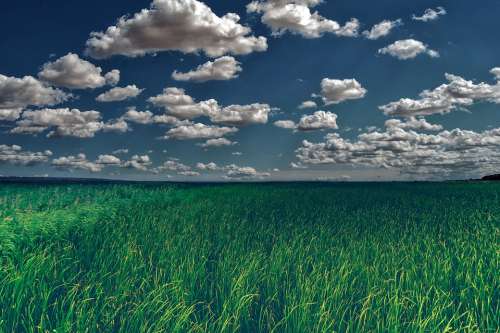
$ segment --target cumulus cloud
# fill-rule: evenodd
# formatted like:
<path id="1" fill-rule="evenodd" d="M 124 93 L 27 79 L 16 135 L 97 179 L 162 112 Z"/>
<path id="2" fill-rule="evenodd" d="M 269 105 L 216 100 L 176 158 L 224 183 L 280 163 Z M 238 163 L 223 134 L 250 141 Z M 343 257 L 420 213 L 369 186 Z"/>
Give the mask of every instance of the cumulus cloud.
<path id="1" fill-rule="evenodd" d="M 389 35 L 392 30 L 397 27 L 403 25 L 402 19 L 398 19 L 393 21 L 389 20 L 385 20 L 379 23 L 374 25 L 371 29 L 363 32 L 363 36 L 371 40 L 375 40 L 385 36 Z"/>
<path id="2" fill-rule="evenodd" d="M 71 96 L 58 89 L 49 86 L 30 76 L 26 76 L 22 78 L 11 77 L 5 76 L 0 74 L 0 110 L 5 118 L 12 118 L 16 113 L 19 117 L 19 109 L 22 109 L 28 106 L 52 106 L 67 101 Z"/>
<path id="3" fill-rule="evenodd" d="M 43 65 L 42 70 L 38 73 L 38 77 L 43 81 L 55 86 L 68 88 L 71 89 L 92 89 L 101 87 L 107 84 L 116 84 L 119 80 L 119 70 L 114 70 L 103 76 L 102 73 L 102 69 L 85 60 L 81 59 L 77 54 L 69 53 L 68 54 L 60 58 L 53 62 L 49 62 Z"/>
<path id="4" fill-rule="evenodd" d="M 217 164 L 213 162 L 208 162 L 210 163 L 197 163 L 196 166 L 197 169 L 205 171 L 216 171 L 221 169 Z"/>
<path id="5" fill-rule="evenodd" d="M 23 110 L 22 108 L 2 109 L 0 107 L 0 121 L 13 121 L 17 120 L 20 116 Z"/>
<path id="6" fill-rule="evenodd" d="M 86 44 L 86 54 L 98 59 L 107 58 L 114 55 L 135 56 L 142 56 L 148 53 L 154 53 L 162 51 L 180 51 L 184 53 L 196 53 L 202 51 L 214 58 L 228 53 L 235 54 L 247 54 L 257 51 L 265 51 L 267 47 L 267 41 L 265 37 L 256 37 L 251 35 L 251 29 L 239 24 L 240 17 L 234 13 L 229 13 L 221 17 L 217 16 L 208 6 L 198 0 L 154 0 L 149 9 L 144 9 L 130 18 L 121 17 L 115 25 L 108 27 L 105 32 L 93 32 Z"/>
<path id="7" fill-rule="evenodd" d="M 353 141 L 342 138 L 336 133 L 327 134 L 323 143 L 312 143 L 305 140 L 297 151 L 297 156 L 302 164 L 345 164 L 370 167 L 398 169 L 403 175 L 416 175 L 423 178 L 431 178 L 435 175 L 448 176 L 457 174 L 475 176 L 482 173 L 496 172 L 500 161 L 500 128 L 480 132 L 458 129 L 449 131 L 445 130 L 432 134 L 417 132 L 411 128 L 421 127 L 401 122 L 389 122 L 384 132 L 376 131 L 363 133 L 358 136 L 357 140 Z M 434 126 L 431 130 L 438 130 Z"/>
<path id="8" fill-rule="evenodd" d="M 425 22 L 437 20 L 439 17 L 447 14 L 446 9 L 442 7 L 438 7 L 435 9 L 429 8 L 425 10 L 423 14 L 420 16 L 412 15 L 413 20 Z"/>
<path id="9" fill-rule="evenodd" d="M 290 120 L 280 120 L 274 122 L 274 126 L 285 129 L 296 129 L 297 127 L 296 123 L 294 121 Z"/>
<path id="10" fill-rule="evenodd" d="M 397 41 L 385 47 L 378 50 L 378 54 L 387 54 L 397 58 L 400 60 L 405 60 L 412 59 L 416 57 L 421 54 L 426 54 L 432 58 L 436 58 L 440 56 L 438 52 L 429 48 L 428 46 L 420 41 L 412 39 L 406 39 Z"/>
<path id="11" fill-rule="evenodd" d="M 246 166 L 247 167 L 241 167 L 234 164 L 226 166 L 222 169 L 226 172 L 225 179 L 237 179 L 241 180 L 250 179 L 256 179 L 254 178 L 262 179 L 270 176 L 270 173 L 262 172 L 258 172 L 255 168 Z"/>
<path id="12" fill-rule="evenodd" d="M 149 111 L 139 111 L 134 107 L 129 107 L 128 109 L 119 119 L 136 123 L 145 125 L 150 124 L 158 124 L 178 126 L 183 125 L 188 125 L 192 123 L 187 120 L 180 120 L 175 117 L 167 115 L 155 115 Z"/>
<path id="13" fill-rule="evenodd" d="M 158 107 L 164 108 L 166 113 L 180 119 L 192 119 L 203 116 L 208 117 L 212 122 L 235 126 L 243 126 L 253 124 L 262 124 L 267 123 L 269 114 L 271 110 L 270 106 L 266 104 L 256 103 L 248 105 L 232 105 L 225 107 L 221 107 L 216 100 L 212 99 L 206 101 L 196 102 L 191 96 L 187 95 L 183 89 L 171 87 L 165 88 L 162 94 L 149 98 L 148 101 Z"/>
<path id="14" fill-rule="evenodd" d="M 41 163 L 47 162 L 52 153 L 49 149 L 42 152 L 37 152 L 25 151 L 21 146 L 17 145 L 3 145 L 3 143 L 0 147 L 0 164 L 5 163 L 24 166 L 30 166 Z"/>
<path id="15" fill-rule="evenodd" d="M 458 76 L 446 73 L 445 76 L 448 82 L 432 90 L 425 90 L 419 94 L 420 99 L 401 98 L 400 100 L 380 106 L 379 109 L 387 115 L 408 117 L 415 116 L 423 116 L 435 114 L 442 114 L 450 112 L 456 109 L 464 108 L 472 105 L 476 102 L 487 102 L 500 104 L 500 83 L 498 82 L 492 85 L 483 82 L 475 83 Z"/>
<path id="16" fill-rule="evenodd" d="M 206 148 L 216 147 L 231 146 L 236 144 L 238 143 L 227 139 L 228 138 L 218 138 L 216 139 L 210 139 L 205 142 L 201 144 L 197 144 L 201 147 Z"/>
<path id="17" fill-rule="evenodd" d="M 321 93 L 323 101 L 326 105 L 337 104 L 347 100 L 351 100 L 363 98 L 367 92 L 356 79 L 346 79 L 342 80 L 334 79 L 324 78 L 321 83 Z"/>
<path id="18" fill-rule="evenodd" d="M 114 155 L 106 154 L 99 155 L 95 161 L 88 160 L 86 154 L 81 153 L 76 155 L 63 156 L 53 160 L 51 164 L 58 169 L 71 171 L 77 169 L 83 170 L 95 173 L 100 172 L 106 167 L 130 168 L 142 171 L 147 171 L 149 167 L 152 163 L 148 155 L 144 155 L 140 156 L 135 154 L 130 160 L 124 161 Z"/>
<path id="19" fill-rule="evenodd" d="M 115 128 L 105 126 L 113 124 L 102 122 L 100 113 L 96 111 L 81 111 L 77 109 L 62 108 L 58 109 L 45 109 L 33 111 L 25 111 L 22 115 L 22 119 L 16 122 L 16 127 L 11 130 L 11 133 L 18 134 L 38 134 L 50 129 L 52 130 L 47 134 L 47 137 L 57 137 L 68 136 L 80 138 L 89 138 L 94 137 L 95 133 L 102 130 L 123 132 L 119 127 L 123 127 L 123 124 Z"/>
<path id="20" fill-rule="evenodd" d="M 225 80 L 229 80 L 237 78 L 242 70 L 241 64 L 233 57 L 229 56 L 223 56 L 225 57 L 218 58 L 213 61 L 209 61 L 199 66 L 194 70 L 184 73 L 176 71 L 172 72 L 172 78 L 178 81 L 204 82 L 216 80 L 222 81 Z"/>
<path id="21" fill-rule="evenodd" d="M 167 139 L 183 140 L 198 139 L 206 139 L 219 138 L 225 136 L 225 135 L 234 133 L 238 131 L 238 129 L 234 127 L 227 127 L 213 126 L 207 125 L 200 123 L 196 123 L 191 125 L 184 125 L 173 128 L 168 131 L 167 132 L 164 138 Z"/>
<path id="22" fill-rule="evenodd" d="M 248 105 L 232 105 L 215 110 L 210 110 L 208 116 L 212 122 L 235 126 L 243 126 L 251 124 L 265 124 L 268 120 L 268 115 L 271 110 L 270 106 L 266 104 L 255 103 Z"/>
<path id="23" fill-rule="evenodd" d="M 297 107 L 300 109 L 315 108 L 317 107 L 317 103 L 314 101 L 308 100 L 303 102 Z"/>
<path id="24" fill-rule="evenodd" d="M 128 161 L 126 161 L 122 163 L 122 167 L 132 169 L 143 171 L 148 171 L 148 168 L 152 165 L 152 161 L 148 155 L 135 155 Z"/>
<path id="25" fill-rule="evenodd" d="M 288 120 L 282 120 L 274 122 L 275 126 L 280 128 L 297 130 L 302 131 L 308 131 L 328 129 L 338 129 L 338 126 L 336 122 L 337 118 L 336 114 L 329 112 L 322 111 L 318 111 L 313 114 L 302 116 L 297 125 L 294 121 Z"/>
<path id="26" fill-rule="evenodd" d="M 327 33 L 331 33 L 338 36 L 351 37 L 357 37 L 360 24 L 358 20 L 353 18 L 342 27 L 338 22 L 326 18 L 322 16 L 316 11 L 312 12 L 311 8 L 316 6 L 322 2 L 320 1 L 288 0 L 265 0 L 263 1 L 253 1 L 247 5 L 247 12 L 252 13 L 262 13 L 261 22 L 271 28 L 273 36 L 279 36 L 287 32 L 300 35 L 306 38 L 318 38 Z"/>
<path id="27" fill-rule="evenodd" d="M 129 85 L 125 87 L 117 87 L 113 88 L 108 91 L 97 96 L 96 100 L 100 102 L 111 102 L 122 101 L 133 98 L 137 97 L 144 89 L 140 89 L 135 85 Z"/>
<path id="28" fill-rule="evenodd" d="M 60 157 L 52 161 L 52 165 L 58 169 L 65 170 L 70 170 L 79 169 L 92 172 L 98 172 L 102 171 L 103 167 L 102 165 L 92 162 L 88 160 L 85 154 L 81 153 L 75 156 L 72 155 Z"/>
<path id="29" fill-rule="evenodd" d="M 410 129 L 414 130 L 433 131 L 441 131 L 444 127 L 438 124 L 433 124 L 429 123 L 426 119 L 422 118 L 418 119 L 414 117 L 410 117 L 404 122 L 398 119 L 390 119 L 385 122 L 385 128 L 393 128 Z"/>
<path id="30" fill-rule="evenodd" d="M 322 111 L 318 111 L 314 113 L 315 114 L 302 116 L 297 126 L 297 130 L 305 131 L 325 129 L 339 129 L 336 122 L 337 118 L 337 115 L 333 113 L 329 112 Z"/>

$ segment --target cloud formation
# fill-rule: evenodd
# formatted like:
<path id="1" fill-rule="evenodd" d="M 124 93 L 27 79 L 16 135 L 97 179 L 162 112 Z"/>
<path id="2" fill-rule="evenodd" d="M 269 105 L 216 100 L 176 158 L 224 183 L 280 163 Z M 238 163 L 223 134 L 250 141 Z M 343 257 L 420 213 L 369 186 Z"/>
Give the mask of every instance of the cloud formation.
<path id="1" fill-rule="evenodd" d="M 172 74 L 172 78 L 178 81 L 190 81 L 195 82 L 220 81 L 229 80 L 237 78 L 242 70 L 241 64 L 233 57 L 229 56 L 225 56 L 216 59 L 213 61 L 209 61 L 199 66 L 195 69 L 186 73 L 175 71 Z"/>
<path id="2" fill-rule="evenodd" d="M 183 89 L 170 87 L 171 88 L 165 88 L 162 94 L 149 98 L 148 101 L 158 107 L 164 108 L 166 113 L 180 119 L 192 119 L 203 116 L 207 117 L 214 123 L 219 123 L 234 126 L 244 126 L 252 124 L 262 124 L 267 123 L 269 114 L 271 110 L 270 106 L 266 104 L 256 103 L 248 105 L 232 105 L 225 107 L 221 107 L 216 100 L 212 99 L 206 101 L 196 102 L 191 96 L 187 95 Z"/>
<path id="3" fill-rule="evenodd" d="M 438 7 L 435 9 L 429 8 L 425 10 L 423 14 L 420 16 L 412 15 L 413 20 L 425 22 L 437 20 L 439 16 L 443 16 L 447 14 L 446 10 L 442 7 Z"/>
<path id="4" fill-rule="evenodd" d="M 459 129 L 439 131 L 435 134 L 422 133 L 411 129 L 419 127 L 402 122 L 394 122 L 390 121 L 384 132 L 376 131 L 360 134 L 355 142 L 342 138 L 338 133 L 332 133 L 327 135 L 324 142 L 314 143 L 304 140 L 301 147 L 296 152 L 300 162 L 306 164 L 347 164 L 355 166 L 380 167 L 399 170 L 403 175 L 418 175 L 423 178 L 431 178 L 437 175 L 441 177 L 451 177 L 458 174 L 463 175 L 477 176 L 481 173 L 495 172 L 500 162 L 500 128 L 478 132 Z M 425 125 L 425 130 L 437 131 L 437 127 L 429 127 Z"/>
<path id="5" fill-rule="evenodd" d="M 0 110 L 4 118 L 8 118 L 10 119 L 16 115 L 19 116 L 20 110 L 29 106 L 52 106 L 67 101 L 71 96 L 58 89 L 49 86 L 30 76 L 26 76 L 22 78 L 11 77 L 5 76 L 0 74 Z"/>
<path id="6" fill-rule="evenodd" d="M 16 134 L 30 134 L 35 135 L 51 129 L 46 137 L 63 137 L 67 136 L 81 138 L 90 138 L 94 137 L 96 132 L 103 130 L 107 131 L 124 132 L 123 125 L 111 122 L 105 123 L 101 120 L 101 116 L 99 112 L 95 111 L 81 111 L 77 109 L 62 108 L 58 109 L 50 109 L 46 108 L 34 111 L 25 111 L 22 115 L 22 119 L 16 122 L 16 126 L 10 132 Z"/>
<path id="7" fill-rule="evenodd" d="M 81 59 L 77 54 L 69 53 L 68 54 L 60 58 L 53 62 L 48 62 L 42 66 L 42 70 L 38 73 L 38 77 L 43 81 L 55 86 L 68 88 L 71 89 L 92 89 L 101 87 L 107 84 L 114 85 L 118 83 L 120 73 L 118 70 L 114 70 L 102 76 L 102 69 L 85 60 Z"/>
<path id="8" fill-rule="evenodd" d="M 367 92 L 356 79 L 346 79 L 342 80 L 325 78 L 321 82 L 321 94 L 323 101 L 325 105 L 338 104 L 347 100 L 351 100 L 363 98 Z"/>
<path id="9" fill-rule="evenodd" d="M 432 58 L 437 58 L 440 56 L 438 52 L 429 48 L 428 46 L 420 41 L 412 39 L 406 39 L 397 41 L 385 47 L 378 50 L 378 54 L 387 54 L 397 58 L 400 60 L 405 60 L 412 59 L 416 57 L 421 54 L 426 54 Z"/>
<path id="10" fill-rule="evenodd" d="M 103 102 L 113 102 L 122 101 L 133 98 L 137 97 L 145 89 L 140 89 L 135 85 L 129 85 L 125 87 L 117 87 L 113 88 L 106 92 L 101 94 L 96 97 L 96 101 Z"/>
<path id="11" fill-rule="evenodd" d="M 41 163 L 47 162 L 52 155 L 52 153 L 49 149 L 42 152 L 32 152 L 23 150 L 22 146 L 16 145 L 5 145 L 1 144 L 0 147 L 0 164 L 5 163 L 14 164 L 12 165 L 30 166 Z"/>
<path id="12" fill-rule="evenodd" d="M 256 37 L 251 35 L 251 29 L 238 23 L 241 18 L 236 14 L 231 12 L 219 18 L 205 3 L 195 0 L 154 0 L 149 9 L 144 9 L 130 18 L 121 17 L 115 25 L 108 27 L 105 32 L 93 32 L 86 44 L 86 53 L 94 58 L 100 59 L 118 55 L 133 57 L 163 51 L 179 51 L 185 53 L 196 53 L 202 51 L 211 57 L 218 57 L 228 53 L 238 55 L 267 50 L 267 41 L 265 37 Z"/>
<path id="13" fill-rule="evenodd" d="M 167 139 L 183 140 L 200 139 L 206 139 L 219 138 L 224 136 L 228 134 L 234 133 L 238 131 L 238 129 L 234 127 L 224 127 L 207 125 L 200 123 L 196 123 L 191 125 L 182 125 L 168 130 L 164 138 Z"/>
<path id="14" fill-rule="evenodd" d="M 379 23 L 374 25 L 370 30 L 367 30 L 363 32 L 363 36 L 368 39 L 372 40 L 376 40 L 385 36 L 389 35 L 392 30 L 397 27 L 403 25 L 402 19 L 398 19 L 393 21 L 387 20 L 385 20 Z"/>
<path id="15" fill-rule="evenodd" d="M 387 115 L 407 117 L 449 113 L 456 109 L 465 108 L 472 105 L 476 102 L 488 102 L 498 104 L 500 103 L 500 84 L 498 81 L 493 85 L 482 82 L 476 84 L 459 76 L 446 73 L 445 76 L 448 82 L 432 90 L 425 90 L 419 94 L 420 99 L 401 98 L 400 100 L 383 105 L 378 108 Z M 495 76 L 495 68 L 492 72 Z"/>
<path id="16" fill-rule="evenodd" d="M 306 38 L 318 38 L 327 33 L 331 33 L 338 36 L 351 37 L 358 37 L 360 24 L 358 20 L 353 18 L 342 27 L 338 22 L 325 18 L 316 11 L 312 13 L 311 8 L 316 6 L 322 2 L 318 0 L 261 0 L 253 1 L 247 5 L 247 12 L 252 13 L 262 13 L 261 22 L 271 28 L 273 36 L 280 36 L 287 32 L 300 35 Z"/>

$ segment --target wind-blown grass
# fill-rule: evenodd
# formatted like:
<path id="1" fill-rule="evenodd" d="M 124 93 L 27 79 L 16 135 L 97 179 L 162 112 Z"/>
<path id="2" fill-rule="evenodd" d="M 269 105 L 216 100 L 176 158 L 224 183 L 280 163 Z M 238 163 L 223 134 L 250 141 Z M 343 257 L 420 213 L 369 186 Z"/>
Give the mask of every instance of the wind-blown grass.
<path id="1" fill-rule="evenodd" d="M 318 184 L 175 186 L 106 185 L 98 186 L 4 186 L 0 188 L 0 332 L 395 332 L 498 332 L 500 325 L 500 207 L 499 203 L 500 185 L 493 183 L 421 184 Z"/>

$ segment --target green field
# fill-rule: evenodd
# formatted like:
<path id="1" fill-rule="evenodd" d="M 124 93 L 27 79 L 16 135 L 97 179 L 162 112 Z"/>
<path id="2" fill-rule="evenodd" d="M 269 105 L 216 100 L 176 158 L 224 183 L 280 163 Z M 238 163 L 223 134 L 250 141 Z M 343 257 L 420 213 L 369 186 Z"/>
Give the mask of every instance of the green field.
<path id="1" fill-rule="evenodd" d="M 0 332 L 500 332 L 500 183 L 457 183 L 287 184 L 177 185 L 0 185 Z"/>

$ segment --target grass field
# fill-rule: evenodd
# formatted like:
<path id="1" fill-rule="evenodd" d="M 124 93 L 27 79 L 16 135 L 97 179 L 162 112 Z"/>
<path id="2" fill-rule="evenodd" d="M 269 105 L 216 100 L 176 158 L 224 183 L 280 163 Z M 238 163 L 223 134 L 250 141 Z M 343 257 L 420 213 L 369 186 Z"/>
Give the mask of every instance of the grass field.
<path id="1" fill-rule="evenodd" d="M 1 185 L 0 192 L 0 332 L 500 332 L 500 183 L 482 183 L 311 184 L 157 185 Z"/>

